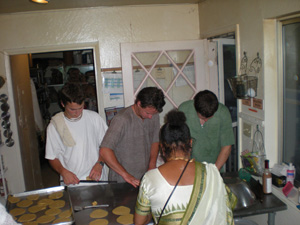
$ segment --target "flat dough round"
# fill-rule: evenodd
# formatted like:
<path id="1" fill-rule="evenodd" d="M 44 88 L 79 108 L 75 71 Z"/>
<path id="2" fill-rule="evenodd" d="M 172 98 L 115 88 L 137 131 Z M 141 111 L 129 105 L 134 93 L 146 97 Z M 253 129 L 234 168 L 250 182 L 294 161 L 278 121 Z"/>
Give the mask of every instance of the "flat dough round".
<path id="1" fill-rule="evenodd" d="M 71 219 L 69 218 L 59 218 L 55 220 L 54 219 L 53 224 L 67 222 L 71 222 Z"/>
<path id="2" fill-rule="evenodd" d="M 53 216 L 60 214 L 62 210 L 58 208 L 53 208 L 49 209 L 46 211 L 45 212 L 46 215 L 55 215 Z"/>
<path id="3" fill-rule="evenodd" d="M 28 208 L 28 212 L 32 213 L 36 213 L 45 209 L 46 209 L 46 205 L 33 205 L 35 206 L 30 206 L 32 207 Z"/>
<path id="4" fill-rule="evenodd" d="M 62 212 L 57 216 L 60 218 L 66 218 L 71 216 L 72 214 L 71 210 L 69 209 L 67 210 L 66 210 Z"/>
<path id="5" fill-rule="evenodd" d="M 37 204 L 40 205 L 46 205 L 46 206 L 54 202 L 54 200 L 46 198 L 44 199 L 39 200 Z"/>
<path id="6" fill-rule="evenodd" d="M 92 221 L 88 224 L 91 225 L 108 225 L 108 223 L 109 223 L 107 219 L 97 219 Z"/>
<path id="7" fill-rule="evenodd" d="M 39 224 L 35 221 L 29 221 L 31 222 L 26 222 L 22 224 L 24 225 L 37 225 Z"/>
<path id="8" fill-rule="evenodd" d="M 66 202 L 63 200 L 55 200 L 53 203 L 49 204 L 49 208 L 60 208 L 64 207 Z"/>
<path id="9" fill-rule="evenodd" d="M 55 192 L 49 195 L 48 198 L 51 199 L 58 199 L 62 197 L 63 197 L 63 192 L 61 191 L 57 192 Z"/>
<path id="10" fill-rule="evenodd" d="M 18 216 L 24 214 L 26 210 L 22 208 L 15 208 L 9 211 L 9 213 L 13 216 Z"/>
<path id="11" fill-rule="evenodd" d="M 20 207 L 21 207 L 25 208 L 30 206 L 34 203 L 32 202 L 34 201 L 26 199 L 24 200 L 23 200 L 17 203 L 17 206 Z"/>
<path id="12" fill-rule="evenodd" d="M 102 218 L 107 216 L 108 214 L 109 213 L 105 210 L 101 209 L 95 209 L 97 210 L 93 210 L 90 214 L 90 217 L 93 218 Z"/>
<path id="13" fill-rule="evenodd" d="M 30 200 L 38 200 L 40 196 L 39 194 L 33 194 L 35 195 L 31 195 L 27 196 L 27 199 Z"/>
<path id="14" fill-rule="evenodd" d="M 10 197 L 9 195 L 7 200 L 11 203 L 16 203 L 20 201 L 20 198 L 16 197 L 14 197 L 10 195 Z"/>
<path id="15" fill-rule="evenodd" d="M 40 217 L 36 220 L 38 223 L 44 224 L 45 223 L 49 223 L 55 219 L 55 216 L 51 215 L 44 215 Z"/>
<path id="16" fill-rule="evenodd" d="M 21 216 L 18 220 L 18 222 L 28 222 L 33 220 L 36 219 L 36 214 L 25 214 Z"/>
<path id="17" fill-rule="evenodd" d="M 130 214 L 126 215 L 122 215 L 117 218 L 117 222 L 124 225 L 127 224 L 133 224 L 133 218 L 134 218 L 133 214 Z"/>
<path id="18" fill-rule="evenodd" d="M 125 215 L 130 214 L 130 208 L 123 206 L 119 206 L 112 210 L 112 213 L 116 215 Z"/>

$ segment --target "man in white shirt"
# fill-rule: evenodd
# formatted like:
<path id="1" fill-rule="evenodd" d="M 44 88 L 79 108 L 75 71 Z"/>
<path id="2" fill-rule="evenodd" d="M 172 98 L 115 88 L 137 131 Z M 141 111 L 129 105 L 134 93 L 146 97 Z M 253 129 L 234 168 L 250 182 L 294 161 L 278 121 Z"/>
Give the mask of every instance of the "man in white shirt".
<path id="1" fill-rule="evenodd" d="M 84 109 L 84 105 L 85 95 L 80 85 L 73 83 L 68 83 L 60 90 L 60 102 L 65 112 L 61 112 L 53 116 L 47 128 L 46 155 L 45 157 L 49 160 L 50 165 L 58 172 L 66 185 L 75 184 L 79 184 L 81 180 L 85 180 L 90 179 L 98 181 L 100 180 L 107 180 L 107 175 L 108 169 L 104 164 L 100 157 L 99 150 L 103 137 L 107 129 L 107 125 L 97 112 Z"/>

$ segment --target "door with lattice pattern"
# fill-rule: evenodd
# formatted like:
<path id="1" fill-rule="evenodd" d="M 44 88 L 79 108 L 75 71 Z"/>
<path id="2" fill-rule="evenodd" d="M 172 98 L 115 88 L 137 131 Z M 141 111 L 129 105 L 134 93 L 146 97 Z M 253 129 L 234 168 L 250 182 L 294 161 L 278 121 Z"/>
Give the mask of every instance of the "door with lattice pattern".
<path id="1" fill-rule="evenodd" d="M 166 99 L 166 104 L 163 111 L 160 116 L 162 121 L 165 114 L 170 110 L 177 107 L 183 102 L 193 98 L 198 91 L 208 89 L 212 91 L 218 96 L 218 75 L 216 49 L 216 43 L 205 40 L 194 40 L 190 41 L 159 42 L 137 43 L 125 43 L 121 44 L 121 50 L 124 92 L 124 99 L 125 107 L 133 104 L 136 95 L 143 87 L 156 86 L 164 92 Z"/>

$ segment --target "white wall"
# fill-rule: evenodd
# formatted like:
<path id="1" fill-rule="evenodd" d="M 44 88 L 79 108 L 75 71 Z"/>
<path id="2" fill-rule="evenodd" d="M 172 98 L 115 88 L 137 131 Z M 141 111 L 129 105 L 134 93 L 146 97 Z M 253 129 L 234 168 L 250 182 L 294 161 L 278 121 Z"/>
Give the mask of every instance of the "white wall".
<path id="1" fill-rule="evenodd" d="M 248 107 L 241 106 L 241 101 L 239 109 L 240 111 L 256 118 L 263 120 L 266 156 L 270 161 L 271 166 L 279 161 L 280 141 L 279 107 L 280 99 L 280 63 L 277 62 L 280 57 L 280 39 L 278 32 L 277 20 L 283 16 L 299 13 L 300 9 L 300 0 L 229 0 L 225 1 L 221 0 L 209 0 L 199 4 L 199 14 L 201 38 L 213 36 L 229 32 L 235 30 L 237 35 L 238 50 L 237 55 L 240 61 L 243 51 L 246 51 L 248 58 L 248 65 L 256 56 L 258 51 L 262 60 L 262 69 L 257 75 L 259 84 L 257 98 L 264 99 L 264 109 L 260 110 L 256 113 L 250 112 Z M 296 224 L 300 219 L 300 215 L 299 211 L 295 210 L 295 205 L 289 203 L 287 211 L 278 212 L 276 218 L 276 224 Z M 259 224 L 267 224 L 267 214 L 250 217 Z M 274 193 L 283 200 L 285 200 L 281 192 Z M 239 134 L 241 135 L 241 125 Z"/>
<path id="2" fill-rule="evenodd" d="M 259 73 L 249 73 L 249 75 L 254 75 L 258 76 L 258 83 L 257 98 L 264 100 L 264 109 L 260 110 L 256 113 L 249 111 L 247 107 L 240 105 L 240 111 L 256 118 L 264 120 L 265 128 L 264 136 L 266 153 L 272 167 L 278 160 L 278 111 L 277 82 L 277 46 L 276 27 L 275 23 L 277 18 L 290 14 L 299 12 L 300 8 L 300 0 L 229 0 L 225 1 L 219 0 L 209 0 L 199 4 L 199 15 L 201 38 L 204 38 L 226 33 L 233 30 L 237 31 L 238 53 L 239 61 L 243 55 L 243 51 L 247 53 L 248 61 L 248 67 L 254 58 L 259 54 L 262 61 L 262 67 Z"/>
<path id="3" fill-rule="evenodd" d="M 163 41 L 170 40 L 190 40 L 199 39 L 199 22 L 198 5 L 194 4 L 186 5 L 160 6 L 112 7 L 107 7 L 41 12 L 8 14 L 0 15 L 0 75 L 7 78 L 7 83 L 5 87 L 0 90 L 0 94 L 5 93 L 9 93 L 9 97 L 13 100 L 13 96 L 10 94 L 12 86 L 10 81 L 9 62 L 4 60 L 4 55 L 34 52 L 44 52 L 75 49 L 85 47 L 94 47 L 96 54 L 95 62 L 96 64 L 96 72 L 99 77 L 101 68 L 121 67 L 120 52 L 120 43 L 127 42 Z M 23 180 L 18 138 L 16 132 L 16 121 L 12 120 L 12 127 L 16 143 L 11 149 L 5 146 L 1 147 L 1 152 L 4 156 L 5 163 L 9 168 L 6 174 L 9 184 L 9 190 L 13 193 L 24 191 L 24 182 Z M 10 101 L 12 117 L 15 118 L 14 112 L 13 102 L 14 101 Z M 98 79 L 98 91 L 102 85 L 100 76 Z"/>

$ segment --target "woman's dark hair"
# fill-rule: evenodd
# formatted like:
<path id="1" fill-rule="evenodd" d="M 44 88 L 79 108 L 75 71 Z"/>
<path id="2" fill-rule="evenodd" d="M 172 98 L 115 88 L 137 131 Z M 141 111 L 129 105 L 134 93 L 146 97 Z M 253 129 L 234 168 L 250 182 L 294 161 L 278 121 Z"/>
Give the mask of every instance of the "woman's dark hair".
<path id="1" fill-rule="evenodd" d="M 180 150 L 184 152 L 189 153 L 190 152 L 192 148 L 191 143 L 191 137 L 189 128 L 185 122 L 186 120 L 185 114 L 183 112 L 176 110 L 172 110 L 166 114 L 166 122 L 162 127 L 160 131 L 160 140 L 161 146 L 163 149 L 163 154 L 162 154 L 165 158 L 169 158 L 172 151 Z"/>
<path id="2" fill-rule="evenodd" d="M 139 100 L 142 108 L 150 107 L 154 107 L 158 112 L 162 112 L 163 111 L 163 107 L 165 104 L 163 91 L 156 87 L 147 87 L 145 88 L 144 88 L 138 93 L 136 97 L 135 103 L 136 105 Z"/>
<path id="3" fill-rule="evenodd" d="M 75 83 L 66 83 L 60 91 L 60 99 L 65 106 L 67 103 L 71 103 L 73 102 L 79 104 L 79 105 L 83 103 L 85 98 L 85 96 L 84 92 L 82 88 L 79 84 Z"/>
<path id="4" fill-rule="evenodd" d="M 194 106 L 197 112 L 201 114 L 203 116 L 207 118 L 208 118 L 214 115 L 215 112 L 217 111 L 219 103 L 216 95 L 212 92 L 208 90 L 206 90 L 198 92 L 194 98 Z"/>

